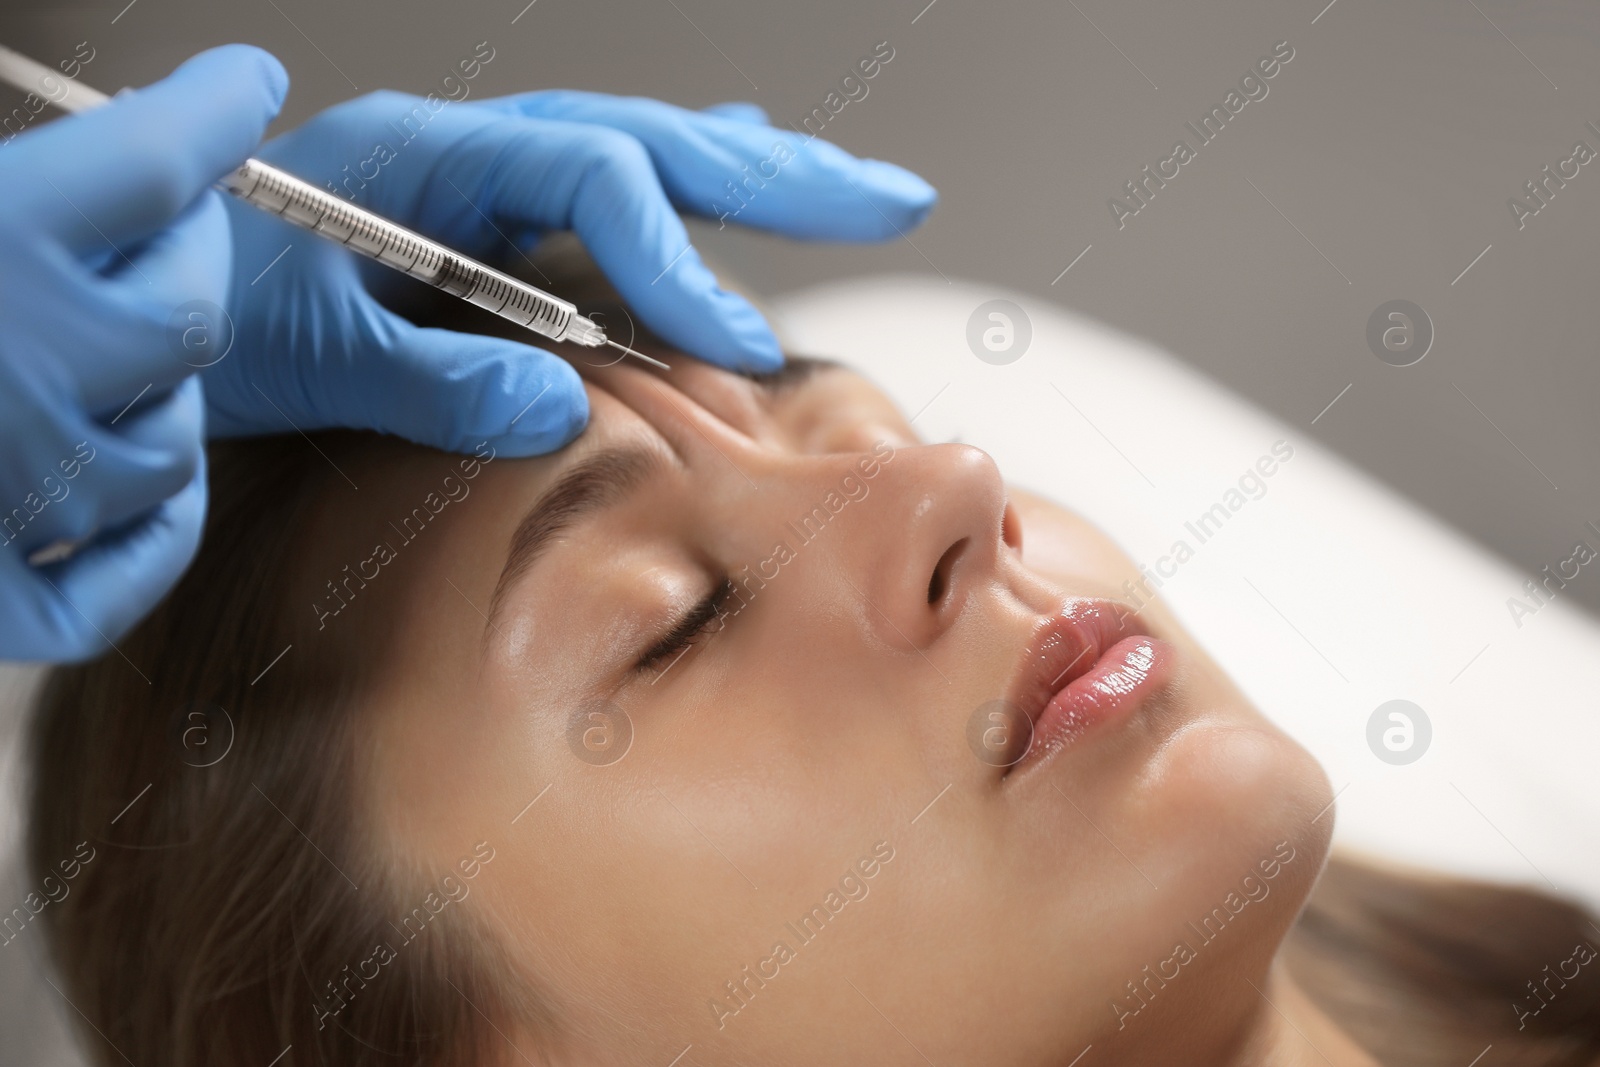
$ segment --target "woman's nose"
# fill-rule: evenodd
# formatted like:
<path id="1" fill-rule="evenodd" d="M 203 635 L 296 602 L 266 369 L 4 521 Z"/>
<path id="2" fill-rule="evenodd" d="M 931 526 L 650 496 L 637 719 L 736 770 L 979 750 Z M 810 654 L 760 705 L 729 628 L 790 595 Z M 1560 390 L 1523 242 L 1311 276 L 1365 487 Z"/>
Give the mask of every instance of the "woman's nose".
<path id="1" fill-rule="evenodd" d="M 675 397 L 643 376 L 624 376 L 617 383 L 617 393 L 652 421 L 678 452 L 706 472 L 706 513 L 716 515 L 717 552 L 733 559 L 748 558 L 771 545 L 776 531 L 778 547 L 754 564 L 732 568 L 735 587 L 763 588 L 792 560 L 822 552 L 832 556 L 844 584 L 837 592 L 858 602 L 857 618 L 890 648 L 925 651 L 958 619 L 972 591 L 995 574 L 1003 544 L 1019 548 L 1015 523 L 1008 523 L 1004 482 L 991 456 L 975 447 L 955 444 L 897 446 L 881 441 L 859 455 L 800 456 L 765 447 L 719 420 L 683 395 Z"/>
<path id="2" fill-rule="evenodd" d="M 990 455 L 966 445 L 942 444 L 885 449 L 866 509 L 871 521 L 858 525 L 856 536 L 837 548 L 843 558 L 845 576 L 863 603 L 864 619 L 890 647 L 926 650 L 956 621 L 972 591 L 994 574 L 1004 538 L 1006 498 L 1003 480 Z"/>

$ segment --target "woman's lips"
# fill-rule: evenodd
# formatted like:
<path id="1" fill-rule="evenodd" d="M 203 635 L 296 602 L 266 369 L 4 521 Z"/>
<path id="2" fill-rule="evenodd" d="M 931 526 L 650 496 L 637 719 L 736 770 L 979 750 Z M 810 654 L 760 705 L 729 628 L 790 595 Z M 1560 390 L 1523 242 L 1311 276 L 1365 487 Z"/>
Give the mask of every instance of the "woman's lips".
<path id="1" fill-rule="evenodd" d="M 1080 599 L 1068 601 L 1059 612 L 1039 626 L 1020 660 L 1007 702 L 1017 715 L 1026 717 L 1026 746 L 1010 763 L 1017 764 L 1038 760 L 1072 742 L 1092 728 L 1126 714 L 1166 686 L 1177 651 L 1170 644 L 1146 633 L 1137 615 L 1125 605 L 1107 599 Z"/>

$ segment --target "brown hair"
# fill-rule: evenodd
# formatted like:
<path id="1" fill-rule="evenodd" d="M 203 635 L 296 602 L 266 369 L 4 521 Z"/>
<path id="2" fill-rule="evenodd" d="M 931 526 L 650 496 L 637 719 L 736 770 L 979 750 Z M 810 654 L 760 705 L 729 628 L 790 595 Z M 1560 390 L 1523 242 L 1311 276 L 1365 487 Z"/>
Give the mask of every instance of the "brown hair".
<path id="1" fill-rule="evenodd" d="M 1589 1067 L 1600 1060 L 1600 922 L 1572 903 L 1540 892 L 1346 860 L 1331 861 L 1286 944 L 1285 962 L 1306 993 L 1357 1041 L 1386 1063 L 1412 1067 L 1468 1067 L 1493 1044 L 1494 1052 L 1482 1062 L 1500 1067 Z"/>
<path id="2" fill-rule="evenodd" d="M 33 793 L 28 849 L 35 871 L 55 870 L 86 840 L 94 857 L 77 868 L 68 894 L 41 911 L 69 998 L 91 1024 L 99 1061 L 186 1066 L 265 1062 L 292 1044 L 294 1064 L 411 1065 L 481 1062 L 506 1046 L 497 1028 L 512 1018 L 548 1032 L 554 1023 L 534 993 L 512 981 L 494 936 L 468 909 L 447 909 L 420 935 L 399 946 L 392 920 L 408 914 L 440 872 L 407 871 L 376 856 L 353 785 L 357 756 L 351 728 L 381 635 L 310 635 L 310 612 L 290 610 L 283 592 L 301 557 L 296 550 L 343 458 L 371 447 L 372 434 L 324 433 L 310 446 L 298 436 L 212 445 L 210 513 L 198 558 L 172 594 L 115 653 L 53 672 L 39 700 L 33 738 Z M 1549 976 L 1581 944 L 1600 945 L 1600 926 L 1580 909 L 1542 893 L 1391 871 L 1335 859 L 1287 942 L 1286 962 L 1310 995 L 1360 1042 L 1388 1063 L 1466 1067 L 1492 1042 L 1494 1064 L 1577 1067 L 1600 1058 L 1600 963 L 1551 984 Z M 569 258 L 545 265 L 566 287 L 604 298 L 598 274 Z M 380 944 L 396 953 L 369 977 Z"/>
<path id="3" fill-rule="evenodd" d="M 311 612 L 290 610 L 282 591 L 297 565 L 296 545 L 348 455 L 370 444 L 371 434 L 318 434 L 316 451 L 298 436 L 223 443 L 211 447 L 211 505 L 201 551 L 173 593 L 128 639 L 93 663 L 53 671 L 41 693 L 34 729 L 30 861 L 36 871 L 52 870 L 86 840 L 93 851 L 62 898 L 40 912 L 70 999 L 92 1026 L 101 1062 L 194 1066 L 264 1062 L 292 1044 L 292 1063 L 414 1065 L 481 1061 L 495 1035 L 484 1020 L 530 1009 L 495 953 L 493 933 L 473 927 L 471 909 L 419 907 L 446 872 L 405 870 L 376 856 L 352 783 L 357 778 L 351 728 L 373 660 L 355 638 L 308 626 Z"/>

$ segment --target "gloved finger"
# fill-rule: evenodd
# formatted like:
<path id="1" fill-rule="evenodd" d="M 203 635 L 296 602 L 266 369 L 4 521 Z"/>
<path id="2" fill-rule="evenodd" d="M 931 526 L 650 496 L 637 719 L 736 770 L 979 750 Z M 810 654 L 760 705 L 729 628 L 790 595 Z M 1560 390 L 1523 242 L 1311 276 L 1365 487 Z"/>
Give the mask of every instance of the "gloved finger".
<path id="1" fill-rule="evenodd" d="M 484 101 L 478 105 L 528 117 L 592 124 L 625 132 L 645 146 L 670 200 L 678 209 L 808 239 L 848 241 L 892 240 L 920 224 L 938 200 L 935 189 L 914 173 L 889 163 L 856 157 L 820 138 L 641 98 L 626 98 L 578 91 L 552 90 Z"/>
<path id="2" fill-rule="evenodd" d="M 227 299 L 232 257 L 232 234 L 221 194 L 206 190 L 167 227 L 132 253 L 132 258 L 108 279 L 90 279 L 82 284 L 92 305 L 80 321 L 62 324 L 67 338 L 60 355 L 80 385 L 83 406 L 90 412 L 110 419 L 142 392 L 160 395 L 200 369 L 224 359 L 233 341 L 232 323 L 223 306 Z M 106 352 L 118 352 L 122 358 L 106 359 Z"/>
<path id="3" fill-rule="evenodd" d="M 3 173 L 11 164 L 0 160 L 0 172 L 13 196 L 12 205 L 46 220 L 66 246 L 80 253 L 103 250 L 108 244 L 123 252 L 157 232 L 205 189 L 248 157 L 279 110 L 289 83 L 282 65 L 270 54 L 252 46 L 230 45 L 205 51 L 183 63 L 166 78 L 85 113 L 27 132 L 29 166 L 25 172 Z"/>
<path id="4" fill-rule="evenodd" d="M 206 188 L 166 227 L 136 247 L 127 263 L 112 264 L 108 276 L 131 287 L 134 293 L 157 304 L 175 305 L 192 300 L 219 302 L 227 298 L 233 259 L 232 231 L 222 192 Z"/>
<path id="5" fill-rule="evenodd" d="M 702 113 L 718 116 L 735 121 L 758 125 L 769 125 L 769 114 L 758 105 L 747 101 L 732 101 L 709 106 L 702 109 Z"/>
<path id="6" fill-rule="evenodd" d="M 437 111 L 431 118 L 420 100 L 382 92 L 331 110 L 262 152 L 311 180 L 336 178 L 339 161 L 378 135 L 397 139 L 390 116 L 410 106 L 421 111 L 419 130 L 399 148 L 355 172 L 348 191 L 401 222 L 481 256 L 537 229 L 576 229 L 603 269 L 654 330 L 688 352 L 725 366 L 770 369 L 782 364 L 780 349 L 768 325 L 745 299 L 723 291 L 691 248 L 681 219 L 664 193 L 646 150 L 630 136 L 599 125 L 531 120 L 470 105 Z"/>
<path id="7" fill-rule="evenodd" d="M 429 191 L 436 207 L 456 198 L 457 218 L 443 221 L 444 232 L 478 221 L 465 213 L 483 211 L 493 215 L 503 230 L 536 226 L 575 230 L 602 270 L 651 329 L 685 351 L 723 366 L 770 370 L 783 363 L 775 335 L 757 310 L 742 296 L 723 290 L 690 244 L 685 226 L 663 191 L 648 153 L 636 139 L 609 129 L 574 123 L 509 119 L 478 131 L 437 164 L 438 185 L 453 192 Z M 504 182 L 498 188 L 483 189 L 489 179 Z M 469 195 L 482 207 L 461 203 Z"/>
<path id="8" fill-rule="evenodd" d="M 506 339 L 413 325 L 362 296 L 368 305 L 353 328 L 318 355 L 317 371 L 308 384 L 288 359 L 274 362 L 242 384 L 236 374 L 207 381 L 210 431 L 214 437 L 254 433 L 278 416 L 284 431 L 338 426 L 376 430 L 449 451 L 471 453 L 485 441 L 499 454 L 522 456 L 542 454 L 563 446 L 580 432 L 588 420 L 587 396 L 576 370 L 555 355 Z"/>
<path id="9" fill-rule="evenodd" d="M 202 530 L 207 498 L 206 472 L 203 460 L 187 485 L 133 522 L 106 532 L 65 560 L 36 568 L 23 618 L 15 621 L 34 642 L 33 658 L 82 660 L 97 655 L 125 636 L 142 615 L 147 606 L 155 603 L 175 584 L 196 553 Z"/>
<path id="10" fill-rule="evenodd" d="M 185 488 L 203 463 L 204 401 L 198 378 L 186 380 L 178 389 L 130 411 L 111 428 L 86 422 L 65 432 L 50 454 L 75 458 L 78 470 L 73 479 L 55 478 L 55 485 L 44 487 L 50 501 L 33 518 L 15 544 L 26 554 L 59 541 L 79 543 L 134 519 Z"/>

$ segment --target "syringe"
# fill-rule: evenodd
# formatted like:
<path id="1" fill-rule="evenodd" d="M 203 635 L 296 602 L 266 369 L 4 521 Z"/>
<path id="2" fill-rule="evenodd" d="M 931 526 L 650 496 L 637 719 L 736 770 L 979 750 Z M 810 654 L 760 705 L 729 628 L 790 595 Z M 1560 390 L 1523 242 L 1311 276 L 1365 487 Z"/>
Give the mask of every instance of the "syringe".
<path id="1" fill-rule="evenodd" d="M 566 341 L 588 347 L 608 345 L 664 370 L 668 364 L 608 339 L 599 324 L 578 313 L 576 306 L 300 179 L 252 157 L 215 185 L 240 199 L 376 261 L 472 303 L 555 341 Z M 0 44 L 0 79 L 72 113 L 105 103 L 110 97 Z"/>

